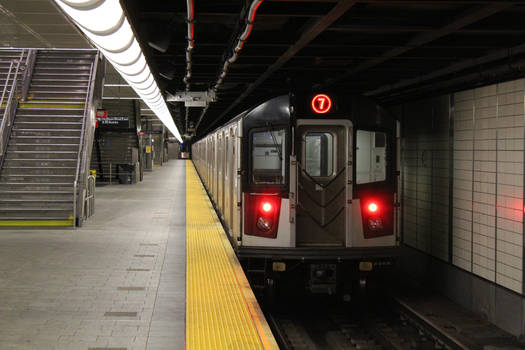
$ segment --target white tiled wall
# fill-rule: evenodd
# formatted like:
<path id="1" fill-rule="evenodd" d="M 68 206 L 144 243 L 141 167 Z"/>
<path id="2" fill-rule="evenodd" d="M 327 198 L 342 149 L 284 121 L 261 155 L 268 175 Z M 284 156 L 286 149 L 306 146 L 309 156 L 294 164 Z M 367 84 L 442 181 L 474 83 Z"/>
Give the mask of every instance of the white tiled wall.
<path id="1" fill-rule="evenodd" d="M 409 136 L 403 139 L 402 163 L 403 167 L 403 202 L 402 210 L 403 214 L 403 239 L 404 243 L 413 247 L 417 247 L 417 138 L 413 138 Z"/>
<path id="2" fill-rule="evenodd" d="M 496 250 L 496 283 L 518 292 L 522 292 L 523 244 L 523 169 L 524 149 L 523 145 L 524 137 L 524 108 L 523 104 L 525 93 L 525 79 L 520 80 L 497 84 L 497 97 L 498 101 L 497 110 L 498 121 L 497 126 L 497 182 L 496 189 L 497 197 L 496 201 L 497 209 L 495 242 Z"/>
<path id="3" fill-rule="evenodd" d="M 444 96 L 434 100 L 433 107 L 434 116 L 433 125 L 435 132 L 432 138 L 432 201 L 431 205 L 432 209 L 432 231 L 431 254 L 443 260 L 448 260 L 449 256 L 449 239 L 448 235 L 449 229 L 449 204 L 450 154 L 449 146 L 450 113 L 449 109 L 450 103 L 449 96 Z"/>
<path id="4" fill-rule="evenodd" d="M 403 139 L 403 193 L 404 243 L 447 261 L 449 260 L 449 219 L 452 223 L 451 263 L 465 270 L 522 294 L 523 264 L 523 227 L 524 157 L 525 119 L 524 114 L 525 78 L 464 91 L 441 97 L 404 104 L 401 114 L 405 123 Z M 449 96 L 453 99 L 453 136 L 451 140 L 448 131 Z M 453 179 L 452 196 L 449 200 L 449 176 Z M 449 168 L 449 154 L 453 155 L 452 172 Z M 452 214 L 449 218 L 449 203 L 452 207 Z M 449 141 L 453 148 L 451 153 Z"/>
<path id="5" fill-rule="evenodd" d="M 474 95 L 473 107 L 474 113 L 474 164 L 473 203 L 472 207 L 473 213 L 472 247 L 473 251 L 472 272 L 491 281 L 495 281 L 495 223 L 496 207 L 495 194 L 496 172 L 497 116 L 497 100 L 496 85 L 479 88 L 473 91 Z"/>
<path id="6" fill-rule="evenodd" d="M 427 100 L 404 106 L 405 125 L 402 149 L 403 181 L 403 237 L 404 243 L 444 260 L 448 260 L 449 172 L 449 97 Z"/>
<path id="7" fill-rule="evenodd" d="M 472 271 L 472 257 L 473 199 L 473 184 L 474 132 L 474 90 L 461 92 L 454 95 L 454 123 L 453 127 L 454 131 L 453 154 L 453 192 L 452 205 L 453 209 L 452 222 L 452 263 L 468 271 Z"/>

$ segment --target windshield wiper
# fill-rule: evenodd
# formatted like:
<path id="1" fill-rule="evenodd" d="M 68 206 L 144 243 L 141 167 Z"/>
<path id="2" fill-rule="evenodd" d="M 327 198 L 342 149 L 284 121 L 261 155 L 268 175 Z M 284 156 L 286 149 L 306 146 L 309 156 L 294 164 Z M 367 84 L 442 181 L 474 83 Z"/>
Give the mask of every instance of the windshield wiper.
<path id="1" fill-rule="evenodd" d="M 269 128 L 270 135 L 273 141 L 274 145 L 276 148 L 278 152 L 278 155 L 281 162 L 283 160 L 281 147 L 280 147 L 275 138 L 272 129 L 273 127 L 271 123 L 269 123 L 270 129 Z"/>

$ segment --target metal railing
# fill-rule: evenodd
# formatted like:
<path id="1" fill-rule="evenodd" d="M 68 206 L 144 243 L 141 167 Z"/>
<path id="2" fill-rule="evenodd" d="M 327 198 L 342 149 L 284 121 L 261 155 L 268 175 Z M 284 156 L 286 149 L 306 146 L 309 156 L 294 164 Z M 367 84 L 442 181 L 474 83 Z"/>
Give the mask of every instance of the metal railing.
<path id="1" fill-rule="evenodd" d="M 7 74 L 6 79 L 0 100 L 0 106 L 4 106 L 3 118 L 0 127 L 0 169 L 2 165 L 9 138 L 9 132 L 13 123 L 16 110 L 16 105 L 14 102 L 17 96 L 18 78 L 22 61 L 25 51 L 23 50 L 19 59 L 12 60 Z M 9 81 L 12 81 L 11 86 L 9 86 Z M 7 92 L 8 94 L 7 100 L 5 100 Z"/>
<path id="2" fill-rule="evenodd" d="M 78 151 L 77 161 L 73 185 L 74 189 L 73 191 L 74 195 L 73 200 L 73 221 L 72 225 L 76 227 L 77 205 L 77 197 L 79 193 L 83 193 L 83 191 L 78 191 L 79 176 L 81 163 L 84 159 L 83 155 L 84 143 L 86 127 L 87 120 L 90 107 L 90 100 L 92 96 L 92 89 L 93 81 L 95 73 L 94 70 L 95 64 L 91 62 L 90 72 L 86 94 L 84 110 L 84 114 L 80 136 L 79 146 Z"/>
<path id="3" fill-rule="evenodd" d="M 85 204 L 84 208 L 85 208 L 84 218 L 86 218 L 90 217 L 94 214 L 95 210 L 95 190 L 96 180 L 94 176 L 93 175 L 89 175 L 87 179 L 87 195 L 85 199 Z"/>

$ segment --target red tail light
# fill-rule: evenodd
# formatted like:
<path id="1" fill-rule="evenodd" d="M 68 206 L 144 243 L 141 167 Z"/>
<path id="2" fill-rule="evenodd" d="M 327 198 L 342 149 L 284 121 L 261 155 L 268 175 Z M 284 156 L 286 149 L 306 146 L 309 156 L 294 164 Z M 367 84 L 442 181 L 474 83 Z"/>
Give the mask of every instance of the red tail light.
<path id="1" fill-rule="evenodd" d="M 281 199 L 280 195 L 256 194 L 245 194 L 244 199 L 244 233 L 247 235 L 252 235 L 270 238 L 276 238 L 277 234 L 280 211 Z"/>
<path id="2" fill-rule="evenodd" d="M 365 238 L 370 238 L 385 235 L 386 230 L 385 213 L 389 211 L 385 209 L 385 205 L 384 201 L 375 198 L 373 199 L 363 199 L 361 203 L 362 203 L 362 207 L 363 229 Z"/>
<path id="3" fill-rule="evenodd" d="M 265 213 L 271 213 L 273 209 L 273 207 L 271 203 L 269 202 L 263 202 L 261 206 L 262 211 Z"/>

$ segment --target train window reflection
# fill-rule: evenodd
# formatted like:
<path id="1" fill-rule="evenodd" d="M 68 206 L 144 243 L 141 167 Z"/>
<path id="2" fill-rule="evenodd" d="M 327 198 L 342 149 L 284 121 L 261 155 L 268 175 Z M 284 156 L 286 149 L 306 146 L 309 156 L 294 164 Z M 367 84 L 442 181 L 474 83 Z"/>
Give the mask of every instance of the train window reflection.
<path id="1" fill-rule="evenodd" d="M 278 130 L 269 130 L 252 133 L 252 180 L 254 184 L 284 184 L 285 174 L 285 132 L 283 128 Z"/>
<path id="2" fill-rule="evenodd" d="M 367 131 L 361 130 L 357 130 L 356 161 L 356 183 L 360 184 L 384 181 L 386 180 L 386 149 L 387 145 L 386 140 L 386 134 L 382 132 Z"/>
<path id="3" fill-rule="evenodd" d="M 311 177 L 328 177 L 333 175 L 334 165 L 333 167 L 334 136 L 329 133 L 307 133 L 305 137 L 305 170 Z"/>

